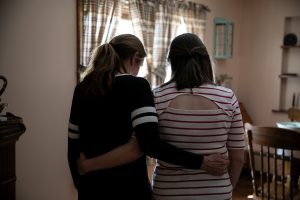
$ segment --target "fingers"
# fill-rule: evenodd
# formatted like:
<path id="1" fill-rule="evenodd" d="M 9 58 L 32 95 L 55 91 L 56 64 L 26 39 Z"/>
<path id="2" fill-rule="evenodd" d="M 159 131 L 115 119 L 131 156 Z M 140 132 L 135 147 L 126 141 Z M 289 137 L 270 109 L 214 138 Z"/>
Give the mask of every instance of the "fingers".
<path id="1" fill-rule="evenodd" d="M 136 137 L 137 136 L 133 135 L 131 136 L 131 140 L 133 140 L 137 141 Z"/>
<path id="2" fill-rule="evenodd" d="M 81 160 L 82 159 L 86 159 L 86 158 L 85 154 L 81 152 L 80 155 Z"/>
<path id="3" fill-rule="evenodd" d="M 86 159 L 86 158 L 85 154 L 82 153 L 81 152 L 77 161 L 78 168 L 79 172 L 80 175 L 84 175 L 86 172 L 84 168 L 84 163 Z"/>
<path id="4" fill-rule="evenodd" d="M 229 161 L 229 159 L 227 155 L 221 154 L 213 154 L 208 156 L 210 157 L 210 158 L 217 161 Z"/>
<path id="5" fill-rule="evenodd" d="M 219 154 L 214 154 L 210 155 L 204 156 L 203 163 L 201 167 L 202 169 L 207 171 L 209 173 L 213 175 L 219 176 L 222 175 L 227 172 L 227 169 L 229 164 L 229 160 L 227 156 Z"/>
<path id="6" fill-rule="evenodd" d="M 77 161 L 77 163 L 79 166 L 83 164 L 81 163 L 85 162 L 83 161 L 86 160 L 86 158 L 84 154 L 82 153 L 81 152 Z"/>
<path id="7" fill-rule="evenodd" d="M 217 166 L 219 164 L 225 166 L 223 165 L 228 166 L 230 162 L 228 156 L 223 154 L 211 154 L 213 155 L 208 155 L 208 159 L 212 162 L 216 163 Z"/>
<path id="8" fill-rule="evenodd" d="M 220 168 L 217 170 L 213 168 L 208 169 L 207 171 L 211 174 L 215 176 L 220 176 L 225 174 L 226 172 L 227 174 L 227 167 L 223 168 L 225 167 L 221 168 Z"/>

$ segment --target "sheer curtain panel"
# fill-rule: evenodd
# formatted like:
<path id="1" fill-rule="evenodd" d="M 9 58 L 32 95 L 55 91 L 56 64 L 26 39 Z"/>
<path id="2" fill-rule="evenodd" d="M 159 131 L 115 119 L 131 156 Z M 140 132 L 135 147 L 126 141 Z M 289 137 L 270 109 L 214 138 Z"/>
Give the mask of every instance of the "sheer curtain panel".
<path id="1" fill-rule="evenodd" d="M 118 24 L 121 18 L 122 12 L 122 2 L 118 0 L 81 0 L 83 10 L 81 19 L 82 21 L 82 39 L 81 44 L 82 46 L 81 50 L 80 65 L 83 67 L 87 67 L 91 51 L 98 45 L 102 44 L 109 41 L 115 34 Z"/>
<path id="2" fill-rule="evenodd" d="M 148 70 L 147 79 L 150 83 L 151 81 L 151 74 L 153 63 L 153 59 L 152 55 L 153 51 L 153 44 L 155 21 L 155 1 L 153 0 L 130 0 L 129 2 L 129 6 L 130 18 L 132 22 L 134 32 L 142 41 L 145 47 L 145 49 L 147 53 L 147 59 L 146 57 L 147 65 L 147 72 Z"/>

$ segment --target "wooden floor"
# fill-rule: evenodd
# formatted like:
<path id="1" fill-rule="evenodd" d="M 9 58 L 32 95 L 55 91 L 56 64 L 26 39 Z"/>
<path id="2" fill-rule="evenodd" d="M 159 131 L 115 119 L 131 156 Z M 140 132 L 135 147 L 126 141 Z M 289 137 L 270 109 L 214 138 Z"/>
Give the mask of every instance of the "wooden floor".
<path id="1" fill-rule="evenodd" d="M 249 171 L 245 170 L 243 170 L 240 177 L 239 181 L 236 187 L 233 192 L 233 200 L 250 200 L 253 198 L 246 198 L 253 193 L 252 185 L 251 180 L 251 176 Z M 152 176 L 154 164 L 153 165 L 149 165 L 148 176 L 149 174 L 149 179 L 152 180 Z"/>
<path id="2" fill-rule="evenodd" d="M 233 192 L 233 200 L 250 200 L 253 198 L 247 198 L 248 196 L 253 194 L 253 192 L 251 180 L 251 175 L 249 171 L 243 170 L 240 177 L 239 181 L 236 187 Z"/>

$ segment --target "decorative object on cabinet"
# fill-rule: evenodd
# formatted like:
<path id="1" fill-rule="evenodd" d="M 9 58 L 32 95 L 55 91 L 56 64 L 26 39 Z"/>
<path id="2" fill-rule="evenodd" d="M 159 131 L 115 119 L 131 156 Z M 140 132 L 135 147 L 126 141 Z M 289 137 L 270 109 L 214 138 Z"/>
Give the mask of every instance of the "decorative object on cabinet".
<path id="1" fill-rule="evenodd" d="M 277 109 L 271 110 L 274 112 L 278 112 L 287 113 L 288 108 L 293 107 L 299 107 L 300 86 L 300 47 L 299 42 L 296 38 L 300 36 L 300 16 L 294 16 L 292 17 L 286 17 L 284 21 L 284 28 L 283 45 L 281 46 L 282 52 L 281 74 L 279 75 L 280 81 L 279 104 Z"/>
<path id="2" fill-rule="evenodd" d="M 0 97 L 5 90 L 7 85 L 7 79 L 2 75 L 0 75 L 0 80 L 4 81 L 3 82 L 3 83 L 0 90 Z"/>
<path id="3" fill-rule="evenodd" d="M 7 86 L 7 79 L 2 75 L 0 75 L 0 81 L 1 79 L 3 83 L 2 84 L 0 91 L 0 98 L 1 96 L 5 90 Z M 1 103 L 1 97 L 0 100 L 0 114 L 4 109 L 4 108 L 8 106 L 8 104 L 6 103 Z"/>
<path id="4" fill-rule="evenodd" d="M 215 18 L 214 21 L 214 45 L 213 50 L 214 54 L 214 58 L 219 59 L 227 59 L 232 57 L 233 47 L 233 29 L 234 25 L 232 21 L 227 20 L 223 18 Z"/>

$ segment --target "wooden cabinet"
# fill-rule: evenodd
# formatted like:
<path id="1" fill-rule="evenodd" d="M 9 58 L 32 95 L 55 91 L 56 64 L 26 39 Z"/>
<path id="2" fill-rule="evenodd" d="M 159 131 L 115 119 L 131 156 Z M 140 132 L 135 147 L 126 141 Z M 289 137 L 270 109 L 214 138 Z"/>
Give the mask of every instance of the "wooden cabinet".
<path id="1" fill-rule="evenodd" d="M 282 56 L 281 70 L 281 74 L 279 74 L 280 82 L 280 97 L 279 104 L 278 108 L 277 108 L 272 111 L 277 112 L 287 112 L 287 109 L 291 107 L 299 107 L 300 101 L 300 42 L 299 44 L 300 36 L 300 16 L 294 17 L 285 17 L 284 32 L 283 38 L 289 34 L 293 34 L 296 38 L 296 43 L 292 44 L 285 44 L 285 39 L 283 39 L 283 45 L 281 46 Z"/>
<path id="2" fill-rule="evenodd" d="M 15 184 L 16 180 L 15 165 L 15 145 L 21 134 L 25 133 L 25 127 L 22 122 L 20 118 L 10 115 L 7 121 L 0 121 L 0 200 L 15 200 Z"/>

